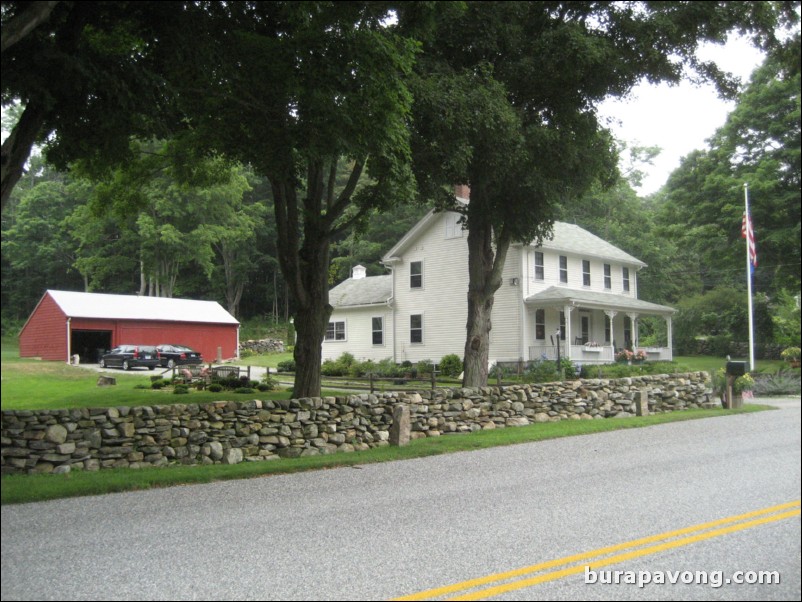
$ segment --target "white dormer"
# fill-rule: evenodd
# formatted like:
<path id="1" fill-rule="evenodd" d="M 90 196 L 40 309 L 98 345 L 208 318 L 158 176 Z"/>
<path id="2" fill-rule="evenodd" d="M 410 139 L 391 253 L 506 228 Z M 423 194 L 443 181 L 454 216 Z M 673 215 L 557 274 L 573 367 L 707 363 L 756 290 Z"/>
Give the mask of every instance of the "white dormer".
<path id="1" fill-rule="evenodd" d="M 361 265 L 356 265 L 352 270 L 352 280 L 358 280 L 366 278 L 366 268 Z"/>

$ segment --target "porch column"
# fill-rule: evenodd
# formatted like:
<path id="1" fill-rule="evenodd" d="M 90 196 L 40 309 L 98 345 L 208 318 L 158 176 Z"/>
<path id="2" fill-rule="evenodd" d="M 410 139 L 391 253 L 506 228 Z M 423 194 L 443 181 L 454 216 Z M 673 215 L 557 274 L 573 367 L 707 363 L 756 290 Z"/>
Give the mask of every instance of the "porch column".
<path id="1" fill-rule="evenodd" d="M 610 333 L 610 343 L 613 353 L 613 357 L 615 357 L 615 343 L 614 345 L 615 337 L 613 324 L 613 320 L 617 313 L 618 312 L 611 310 L 605 310 L 604 312 L 609 319 Z"/>
<path id="2" fill-rule="evenodd" d="M 565 357 L 570 360 L 572 359 L 571 350 L 572 352 L 572 347 L 571 343 L 572 339 L 571 320 L 571 313 L 575 306 L 570 305 L 566 305 L 563 309 L 565 315 L 566 333 L 566 352 Z"/>
<path id="3" fill-rule="evenodd" d="M 639 315 L 638 313 L 627 313 L 627 316 L 630 318 L 632 326 L 633 350 L 637 350 L 639 343 L 638 328 L 638 324 L 637 322 Z"/>
<path id="4" fill-rule="evenodd" d="M 672 320 L 672 316 L 664 316 L 666 323 L 667 341 L 668 351 L 668 361 L 673 361 L 673 343 Z"/>

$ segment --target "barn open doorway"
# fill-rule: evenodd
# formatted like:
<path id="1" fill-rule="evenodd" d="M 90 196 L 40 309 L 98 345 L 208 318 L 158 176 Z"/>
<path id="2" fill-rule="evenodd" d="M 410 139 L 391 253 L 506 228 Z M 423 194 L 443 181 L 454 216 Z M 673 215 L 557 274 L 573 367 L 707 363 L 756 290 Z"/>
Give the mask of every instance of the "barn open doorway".
<path id="1" fill-rule="evenodd" d="M 106 351 L 111 350 L 112 331 L 108 330 L 71 330 L 71 353 L 79 355 L 81 363 L 98 363 L 101 355 Z"/>

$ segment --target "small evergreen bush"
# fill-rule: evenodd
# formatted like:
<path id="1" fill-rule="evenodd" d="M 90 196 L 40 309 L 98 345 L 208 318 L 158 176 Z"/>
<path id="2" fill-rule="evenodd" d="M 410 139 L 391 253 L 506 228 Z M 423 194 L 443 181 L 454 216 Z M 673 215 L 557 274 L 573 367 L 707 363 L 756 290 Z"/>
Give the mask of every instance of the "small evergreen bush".
<path id="1" fill-rule="evenodd" d="M 223 390 L 223 386 L 221 384 L 217 383 L 212 383 L 206 388 L 210 392 L 217 393 L 222 391 Z"/>
<path id="2" fill-rule="evenodd" d="M 175 385 L 173 393 L 176 394 L 189 394 L 189 388 L 187 385 L 183 384 L 179 384 Z"/>
<path id="3" fill-rule="evenodd" d="M 456 377 L 463 371 L 463 363 L 461 358 L 455 354 L 449 354 L 442 357 L 439 364 L 440 373 L 445 376 Z"/>

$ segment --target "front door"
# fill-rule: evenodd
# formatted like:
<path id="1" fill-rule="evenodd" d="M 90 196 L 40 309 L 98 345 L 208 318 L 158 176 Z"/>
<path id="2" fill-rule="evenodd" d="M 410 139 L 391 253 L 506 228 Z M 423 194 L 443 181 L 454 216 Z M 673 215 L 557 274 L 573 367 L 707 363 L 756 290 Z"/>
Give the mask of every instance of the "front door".
<path id="1" fill-rule="evenodd" d="M 581 315 L 581 335 L 583 344 L 587 343 L 590 339 L 591 325 L 591 316 L 586 314 L 587 315 Z"/>

